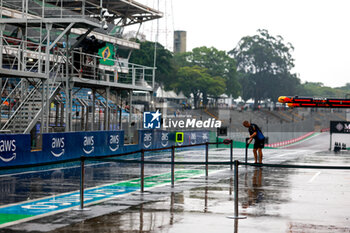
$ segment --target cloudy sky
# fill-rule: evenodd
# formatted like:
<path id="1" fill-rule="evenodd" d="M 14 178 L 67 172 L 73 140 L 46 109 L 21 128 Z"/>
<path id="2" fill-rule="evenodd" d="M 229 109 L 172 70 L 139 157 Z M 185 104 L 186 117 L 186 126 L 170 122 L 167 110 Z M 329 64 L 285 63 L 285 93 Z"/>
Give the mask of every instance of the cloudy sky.
<path id="1" fill-rule="evenodd" d="M 289 42 L 296 48 L 292 54 L 295 60 L 295 67 L 293 72 L 298 73 L 301 81 L 321 82 L 328 86 L 335 87 L 342 86 L 350 80 L 350 0 L 344 0 L 238 0 L 219 0 L 213 1 L 207 0 L 137 0 L 140 2 L 156 9 L 158 8 L 158 1 L 160 10 L 164 12 L 165 17 L 159 21 L 159 41 L 170 49 L 172 48 L 172 33 L 173 29 L 187 31 L 187 50 L 202 46 L 214 47 L 218 49 L 228 51 L 234 48 L 242 37 L 256 34 L 257 29 L 267 29 L 272 36 L 281 35 L 286 43 Z M 157 29 L 157 22 L 148 22 L 143 25 L 141 32 L 145 33 L 148 39 L 154 40 Z"/>

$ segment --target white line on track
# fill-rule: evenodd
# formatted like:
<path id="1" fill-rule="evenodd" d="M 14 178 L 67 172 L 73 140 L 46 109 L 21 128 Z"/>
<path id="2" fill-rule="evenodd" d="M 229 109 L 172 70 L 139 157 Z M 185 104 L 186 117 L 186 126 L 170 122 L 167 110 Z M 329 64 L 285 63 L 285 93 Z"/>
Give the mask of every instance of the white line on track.
<path id="1" fill-rule="evenodd" d="M 318 176 L 322 173 L 320 172 L 319 172 L 315 173 L 315 175 L 307 182 L 309 183 L 313 182 L 317 177 Z"/>
<path id="2" fill-rule="evenodd" d="M 279 152 L 282 153 L 274 156 L 271 156 L 271 158 L 283 157 L 284 156 L 288 155 L 303 154 L 309 151 L 306 150 L 297 150 L 299 151 L 288 152 L 290 153 Z"/>
<path id="3" fill-rule="evenodd" d="M 40 170 L 33 170 L 21 172 L 9 173 L 5 174 L 1 174 L 0 177 L 14 176 L 19 175 L 34 173 L 38 173 L 50 171 L 60 170 L 69 169 L 78 168 L 81 166 L 79 165 L 70 165 L 72 166 L 63 167 L 59 167 L 51 168 Z M 87 167 L 93 166 L 107 164 L 112 162 L 96 162 L 98 163 L 90 164 L 85 164 L 86 168 Z M 49 165 L 42 165 L 45 166 L 51 166 Z M 63 162 L 62 164 L 64 164 Z"/>

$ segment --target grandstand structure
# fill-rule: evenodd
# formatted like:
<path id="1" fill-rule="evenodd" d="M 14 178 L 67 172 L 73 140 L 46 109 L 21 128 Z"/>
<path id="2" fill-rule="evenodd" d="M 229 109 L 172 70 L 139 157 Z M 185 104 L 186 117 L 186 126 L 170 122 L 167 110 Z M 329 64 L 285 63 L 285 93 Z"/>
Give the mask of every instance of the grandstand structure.
<path id="1" fill-rule="evenodd" d="M 130 124 L 133 115 L 132 95 L 133 91 L 140 91 L 153 92 L 155 83 L 155 67 L 147 67 L 129 62 L 129 58 L 133 49 L 139 49 L 139 43 L 122 39 L 122 34 L 125 27 L 129 25 L 139 24 L 162 17 L 162 13 L 134 1 L 122 0 L 0 0 L 0 87 L 2 99 L 0 107 L 0 132 L 15 134 L 31 134 L 33 143 L 40 146 L 40 135 L 49 132 L 94 131 L 103 130 L 113 130 L 122 128 L 122 116 L 126 114 Z"/>

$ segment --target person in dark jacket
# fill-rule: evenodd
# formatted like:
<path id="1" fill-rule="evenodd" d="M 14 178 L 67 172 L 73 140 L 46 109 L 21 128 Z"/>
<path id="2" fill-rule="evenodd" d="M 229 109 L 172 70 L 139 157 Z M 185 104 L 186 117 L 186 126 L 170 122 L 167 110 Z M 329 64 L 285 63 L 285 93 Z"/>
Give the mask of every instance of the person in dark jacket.
<path id="1" fill-rule="evenodd" d="M 262 150 L 264 147 L 265 142 L 265 138 L 260 129 L 256 124 L 253 124 L 247 121 L 244 121 L 243 124 L 244 127 L 248 128 L 248 129 L 250 136 L 248 141 L 248 145 L 252 142 L 253 138 L 255 140 L 254 142 L 254 146 L 253 151 L 254 155 L 255 163 L 258 163 L 258 152 L 259 154 L 259 163 L 262 163 L 263 155 Z"/>

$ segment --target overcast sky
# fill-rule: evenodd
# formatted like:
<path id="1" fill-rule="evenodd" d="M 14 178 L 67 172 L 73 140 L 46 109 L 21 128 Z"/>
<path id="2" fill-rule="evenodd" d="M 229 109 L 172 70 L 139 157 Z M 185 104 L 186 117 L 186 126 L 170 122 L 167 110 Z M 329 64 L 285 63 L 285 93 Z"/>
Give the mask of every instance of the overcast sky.
<path id="1" fill-rule="evenodd" d="M 196 47 L 205 46 L 227 51 L 233 49 L 241 38 L 248 35 L 255 35 L 258 29 L 267 29 L 272 36 L 281 35 L 286 43 L 290 42 L 295 48 L 292 55 L 295 60 L 295 67 L 292 71 L 299 74 L 301 81 L 322 82 L 327 86 L 336 87 L 341 86 L 350 81 L 350 0 L 344 0 L 238 0 L 201 0 L 138 0 L 138 1 L 156 9 L 159 1 L 160 9 L 167 16 L 160 20 L 159 27 L 159 40 L 162 44 L 172 48 L 172 30 L 187 30 L 187 50 L 189 51 Z M 155 22 L 146 22 L 140 31 L 147 35 L 147 39 L 154 39 L 157 27 Z"/>

